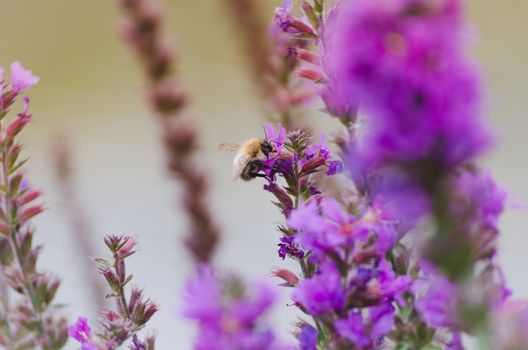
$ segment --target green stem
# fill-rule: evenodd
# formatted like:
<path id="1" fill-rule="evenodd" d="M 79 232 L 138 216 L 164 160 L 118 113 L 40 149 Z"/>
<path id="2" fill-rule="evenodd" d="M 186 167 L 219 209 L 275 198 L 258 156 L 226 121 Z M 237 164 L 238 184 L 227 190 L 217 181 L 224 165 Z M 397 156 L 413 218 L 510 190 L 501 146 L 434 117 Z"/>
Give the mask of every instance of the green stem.
<path id="1" fill-rule="evenodd" d="M 5 188 L 5 201 L 4 205 L 10 231 L 10 240 L 13 246 L 17 262 L 19 266 L 23 281 L 23 285 L 27 296 L 30 300 L 34 313 L 37 318 L 37 322 L 36 326 L 37 330 L 37 334 L 39 338 L 44 337 L 44 328 L 42 318 L 42 313 L 36 299 L 36 294 L 24 265 L 21 249 L 17 238 L 19 228 L 17 223 L 13 222 L 13 218 L 11 214 L 12 209 L 10 203 L 13 200 L 11 190 L 9 184 L 9 169 L 6 161 L 7 157 L 7 152 L 5 144 L 2 151 L 2 159 L 3 185 Z"/>
<path id="2" fill-rule="evenodd" d="M 125 316 L 127 320 L 128 320 L 134 324 L 135 328 L 132 333 L 132 337 L 133 339 L 137 339 L 137 332 L 140 328 L 134 321 L 131 316 L 125 294 L 124 289 L 123 281 L 118 281 L 120 282 L 118 290 L 118 301 L 121 305 L 121 306 L 125 311 Z M 118 263 L 120 258 L 115 254 L 114 255 L 114 269 L 115 269 L 118 276 L 119 276 L 119 270 Z M 126 276 L 125 279 L 126 281 Z"/>

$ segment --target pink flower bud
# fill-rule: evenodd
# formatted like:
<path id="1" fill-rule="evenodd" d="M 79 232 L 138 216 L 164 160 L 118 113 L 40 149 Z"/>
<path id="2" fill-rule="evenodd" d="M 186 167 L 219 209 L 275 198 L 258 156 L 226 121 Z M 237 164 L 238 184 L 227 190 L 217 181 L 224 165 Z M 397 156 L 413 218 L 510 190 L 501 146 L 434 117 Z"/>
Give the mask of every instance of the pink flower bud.
<path id="1" fill-rule="evenodd" d="M 118 249 L 117 253 L 120 258 L 124 258 L 134 253 L 135 252 L 134 248 L 138 245 L 137 239 L 129 236 L 125 237 L 124 238 L 125 242 L 122 246 L 122 247 Z"/>
<path id="2" fill-rule="evenodd" d="M 0 233 L 2 233 L 6 235 L 10 235 L 11 234 L 11 230 L 7 224 L 1 220 L 0 221 Z"/>
<path id="3" fill-rule="evenodd" d="M 272 274 L 276 277 L 278 277 L 282 279 L 290 286 L 296 286 L 299 282 L 299 277 L 294 273 L 286 269 L 274 269 L 273 271 L 272 269 Z"/>
<path id="4" fill-rule="evenodd" d="M 326 80 L 325 76 L 321 73 L 312 69 L 306 68 L 302 68 L 300 69 L 299 69 L 295 72 L 297 76 L 303 78 L 311 80 L 317 82 L 325 82 Z"/>
<path id="5" fill-rule="evenodd" d="M 26 221 L 43 212 L 45 209 L 43 205 L 37 205 L 28 208 L 22 211 L 21 215 L 21 219 L 22 221 Z"/>
<path id="6" fill-rule="evenodd" d="M 296 55 L 298 59 L 311 63 L 316 64 L 316 65 L 320 64 L 321 60 L 319 56 L 308 50 L 300 48 L 296 48 Z"/>
<path id="7" fill-rule="evenodd" d="M 33 190 L 26 193 L 20 197 L 18 198 L 18 202 L 20 205 L 24 205 L 33 201 L 38 198 L 42 195 L 42 191 L 38 190 Z"/>
<path id="8" fill-rule="evenodd" d="M 315 30 L 308 24 L 296 18 L 292 17 L 290 17 L 288 23 L 290 26 L 296 29 L 303 34 L 311 36 L 317 36 L 317 34 Z"/>

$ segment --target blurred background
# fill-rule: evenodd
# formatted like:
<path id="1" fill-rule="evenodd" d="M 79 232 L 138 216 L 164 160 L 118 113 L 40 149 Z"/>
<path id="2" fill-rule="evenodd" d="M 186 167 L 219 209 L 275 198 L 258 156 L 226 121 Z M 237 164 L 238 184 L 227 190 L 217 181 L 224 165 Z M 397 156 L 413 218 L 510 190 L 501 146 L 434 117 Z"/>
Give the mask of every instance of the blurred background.
<path id="1" fill-rule="evenodd" d="M 108 233 L 137 235 L 141 244 L 140 252 L 129 260 L 136 284 L 145 287 L 145 293 L 162 306 L 148 328 L 157 330 L 159 349 L 191 349 L 193 328 L 178 316 L 179 299 L 184 281 L 193 266 L 180 241 L 186 232 L 184 219 L 178 205 L 178 188 L 167 174 L 157 126 L 144 102 L 144 84 L 138 64 L 119 39 L 119 15 L 114 1 L 47 0 L 0 0 L 0 66 L 6 67 L 16 59 L 40 77 L 41 81 L 31 92 L 34 122 L 23 135 L 30 155 L 29 172 L 31 182 L 45 191 L 48 211 L 36 220 L 37 240 L 46 245 L 40 262 L 41 268 L 53 270 L 64 279 L 57 300 L 69 305 L 67 312 L 71 320 L 80 315 L 95 317 L 87 285 L 91 282 L 81 266 L 90 258 L 81 254 L 75 244 L 70 218 L 65 215 L 64 204 L 54 178 L 52 143 L 60 133 L 68 136 L 73 157 L 76 194 L 84 209 L 98 252 L 105 254 L 102 236 Z M 219 153 L 216 146 L 223 142 L 239 142 L 250 137 L 262 136 L 261 126 L 265 120 L 244 56 L 237 27 L 225 7 L 228 0 L 159 0 L 168 22 L 166 30 L 181 58 L 179 66 L 181 77 L 193 99 L 191 113 L 201 127 L 202 153 L 213 187 L 211 202 L 225 234 L 217 257 L 218 265 L 252 278 L 266 277 L 273 266 L 290 266 L 276 256 L 278 212 L 259 182 L 231 182 L 231 157 Z M 508 209 L 502 220 L 501 257 L 507 279 L 516 296 L 528 298 L 526 209 L 520 209 L 528 200 L 527 113 L 528 105 L 528 44 L 528 3 L 524 0 L 495 1 L 469 0 L 469 13 L 477 33 L 476 55 L 482 65 L 488 86 L 487 115 L 496 132 L 496 146 L 484 161 L 511 195 Z M 285 338 L 296 315 L 287 305 L 288 299 L 285 293 L 279 304 L 282 312 L 273 314 L 275 324 Z M 321 129 L 330 133 L 339 126 L 330 118 L 315 114 L 309 118 Z M 270 19 L 276 0 L 255 0 L 263 15 Z M 76 348 L 71 342 L 67 348 Z"/>

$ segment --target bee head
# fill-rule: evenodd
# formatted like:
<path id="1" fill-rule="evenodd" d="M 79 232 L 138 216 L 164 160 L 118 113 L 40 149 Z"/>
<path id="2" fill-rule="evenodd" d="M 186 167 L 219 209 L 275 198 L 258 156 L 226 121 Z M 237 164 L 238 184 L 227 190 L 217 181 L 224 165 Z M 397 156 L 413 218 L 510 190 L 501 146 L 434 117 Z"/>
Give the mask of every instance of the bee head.
<path id="1" fill-rule="evenodd" d="M 261 145 L 262 153 L 266 156 L 268 156 L 273 150 L 273 146 L 266 140 L 264 140 Z"/>

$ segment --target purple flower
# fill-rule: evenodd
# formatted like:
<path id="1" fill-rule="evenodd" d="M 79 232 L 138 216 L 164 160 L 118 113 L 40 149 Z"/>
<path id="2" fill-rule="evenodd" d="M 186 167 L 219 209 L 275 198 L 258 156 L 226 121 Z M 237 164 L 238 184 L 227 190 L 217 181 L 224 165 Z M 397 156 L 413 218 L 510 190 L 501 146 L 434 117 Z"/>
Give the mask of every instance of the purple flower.
<path id="1" fill-rule="evenodd" d="M 295 301 L 300 304 L 312 315 L 319 315 L 328 312 L 338 312 L 343 310 L 345 301 L 345 292 L 342 285 L 339 272 L 333 263 L 329 262 L 321 266 L 319 273 L 310 279 L 306 279 L 299 283 L 292 296 Z"/>
<path id="2" fill-rule="evenodd" d="M 199 268 L 196 276 L 188 281 L 186 285 L 185 296 L 185 301 L 183 313 L 186 318 L 197 320 L 203 323 L 212 323 L 217 322 L 222 312 L 222 307 L 220 303 L 222 296 L 222 291 L 219 279 L 211 267 L 204 265 Z"/>
<path id="3" fill-rule="evenodd" d="M 333 116 L 340 118 L 345 121 L 349 122 L 355 120 L 357 111 L 357 106 L 352 98 L 344 80 L 339 71 L 339 63 L 336 59 L 336 51 L 337 49 L 335 40 L 337 37 L 334 33 L 338 24 L 338 20 L 340 16 L 340 6 L 335 6 L 328 14 L 326 19 L 323 24 L 321 39 L 322 53 L 322 67 L 326 76 L 327 82 L 320 91 L 320 95 L 325 104 L 327 111 Z"/>
<path id="4" fill-rule="evenodd" d="M 340 161 L 331 161 L 327 163 L 328 167 L 328 170 L 326 174 L 327 175 L 331 176 L 336 174 L 342 172 L 343 168 L 343 163 Z"/>
<path id="5" fill-rule="evenodd" d="M 290 30 L 291 24 L 291 13 L 293 6 L 293 1 L 291 0 L 282 0 L 281 6 L 276 8 L 275 11 L 275 19 L 277 23 L 277 24 L 284 32 L 288 32 Z"/>
<path id="6" fill-rule="evenodd" d="M 492 331 L 493 344 L 492 345 L 493 349 L 507 350 L 524 349 L 528 348 L 528 302 L 525 300 L 520 300 L 503 303 L 500 308 L 496 309 L 491 315 L 492 323 L 490 328 Z"/>
<path id="7" fill-rule="evenodd" d="M 81 343 L 85 343 L 91 339 L 91 329 L 88 324 L 86 317 L 80 316 L 76 322 L 76 323 L 68 327 L 68 335 L 76 340 Z"/>
<path id="8" fill-rule="evenodd" d="M 435 2 L 396 0 L 343 2 L 337 10 L 335 24 L 327 30 L 326 37 L 331 38 L 330 48 L 323 62 L 342 79 L 340 92 L 346 94 L 352 105 L 360 105 L 370 113 L 365 125 L 370 136 L 366 138 L 362 156 L 380 163 L 403 162 L 407 163 L 427 159 L 432 160 L 445 167 L 452 167 L 462 163 L 480 153 L 489 141 L 479 117 L 480 109 L 479 82 L 473 68 L 464 57 L 461 47 L 463 31 L 459 0 L 443 0 Z"/>
<path id="9" fill-rule="evenodd" d="M 294 237 L 292 236 L 285 236 L 280 238 L 281 242 L 281 243 L 278 244 L 279 248 L 278 252 L 279 256 L 280 257 L 284 260 L 286 256 L 290 256 L 295 257 L 299 259 L 301 259 L 304 257 L 304 253 L 294 241 Z"/>
<path id="10" fill-rule="evenodd" d="M 458 289 L 456 285 L 452 283 L 428 264 L 422 263 L 422 267 L 425 271 L 427 280 L 417 281 L 413 287 L 417 296 L 415 307 L 427 325 L 434 328 L 439 327 L 455 327 L 457 324 L 457 311 Z"/>
<path id="11" fill-rule="evenodd" d="M 347 319 L 341 319 L 336 322 L 335 326 L 337 331 L 341 336 L 346 338 L 353 342 L 356 346 L 362 348 L 378 346 L 381 341 L 381 338 L 390 332 L 394 325 L 394 308 L 389 304 L 385 304 L 380 306 L 372 307 L 368 309 L 368 318 L 364 318 L 361 312 L 350 311 Z"/>
<path id="12" fill-rule="evenodd" d="M 196 350 L 228 350 L 232 349 L 249 350 L 284 349 L 275 337 L 272 331 L 263 324 L 262 318 L 267 312 L 275 299 L 275 295 L 271 289 L 263 285 L 259 285 L 251 289 L 252 294 L 244 293 L 244 288 L 240 286 L 240 281 L 232 281 L 220 279 L 209 266 L 203 266 L 198 269 L 198 274 L 187 282 L 184 310 L 184 315 L 188 318 L 194 320 L 198 323 L 198 334 L 195 346 Z"/>
<path id="13" fill-rule="evenodd" d="M 39 78 L 33 75 L 32 72 L 26 69 L 18 62 L 15 62 L 10 65 L 11 71 L 11 81 L 12 91 L 17 94 L 19 94 L 23 92 L 34 85 L 38 83 Z"/>
<path id="14" fill-rule="evenodd" d="M 299 350 L 317 350 L 318 337 L 318 333 L 317 329 L 307 323 L 303 323 L 300 327 L 300 331 L 297 335 L 299 342 L 300 347 Z"/>
<path id="15" fill-rule="evenodd" d="M 276 131 L 275 128 L 272 124 L 268 124 L 264 125 L 265 134 L 266 136 L 266 140 L 272 145 L 274 149 L 274 153 L 280 153 L 282 149 L 287 136 L 287 132 L 285 128 L 279 123 Z"/>
<path id="16" fill-rule="evenodd" d="M 455 208 L 455 212 L 461 215 L 468 210 L 472 212 L 476 222 L 480 224 L 483 228 L 498 231 L 498 220 L 504 208 L 504 204 L 506 197 L 506 192 L 495 183 L 490 173 L 486 171 L 463 171 L 455 180 L 455 186 L 457 193 L 457 197 L 463 200 L 462 207 Z"/>
<path id="17" fill-rule="evenodd" d="M 378 281 L 379 285 L 380 293 L 385 299 L 390 301 L 395 300 L 402 306 L 405 305 L 405 302 L 402 295 L 410 289 L 412 285 L 412 281 L 410 277 L 405 275 L 397 276 L 389 263 L 385 260 L 381 260 L 378 266 Z"/>
<path id="18" fill-rule="evenodd" d="M 100 350 L 98 346 L 91 342 L 86 342 L 82 344 L 81 349 L 82 350 Z"/>
<path id="19" fill-rule="evenodd" d="M 296 236 L 296 237 L 306 249 L 318 250 L 319 249 L 325 250 L 334 248 L 352 238 L 354 217 L 344 212 L 339 203 L 333 199 L 324 198 L 318 203 L 315 199 L 306 203 L 301 203 L 298 209 L 293 211 L 288 221 L 290 227 L 303 233 Z"/>
<path id="20" fill-rule="evenodd" d="M 78 341 L 81 345 L 81 350 L 99 350 L 99 347 L 93 342 L 91 329 L 88 324 L 86 317 L 80 316 L 75 324 L 68 326 L 68 335 Z"/>
<path id="21" fill-rule="evenodd" d="M 134 350 L 145 350 L 145 344 L 143 344 L 135 335 L 132 340 L 134 345 Z"/>
<path id="22" fill-rule="evenodd" d="M 330 252 L 346 248 L 354 248 L 357 243 L 365 243 L 373 238 L 372 242 L 377 248 L 378 253 L 383 254 L 396 243 L 398 235 L 396 231 L 394 220 L 387 220 L 381 208 L 376 208 L 367 212 L 359 218 L 346 212 L 335 199 L 324 198 L 318 203 L 314 200 L 301 204 L 298 209 L 292 211 L 288 220 L 289 227 L 300 232 L 295 237 L 303 249 L 312 251 L 314 259 L 320 261 Z"/>

